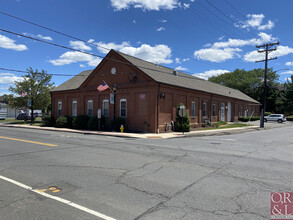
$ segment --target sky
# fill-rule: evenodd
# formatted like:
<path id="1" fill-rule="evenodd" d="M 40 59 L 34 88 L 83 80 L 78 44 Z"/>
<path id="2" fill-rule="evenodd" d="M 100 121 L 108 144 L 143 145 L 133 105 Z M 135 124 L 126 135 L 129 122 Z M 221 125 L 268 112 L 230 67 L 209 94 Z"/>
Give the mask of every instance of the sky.
<path id="1" fill-rule="evenodd" d="M 256 60 L 261 60 L 265 58 L 263 53 L 258 53 L 256 46 L 280 41 L 276 51 L 271 52 L 269 56 L 279 58 L 268 62 L 268 66 L 273 68 L 280 76 L 280 83 L 285 82 L 293 73 L 293 30 L 292 26 L 293 16 L 293 0 L 245 0 L 128 0 L 41 0 L 0 0 L 0 56 L 0 68 L 19 70 L 24 71 L 30 67 L 40 70 L 45 70 L 50 74 L 60 74 L 69 76 L 54 75 L 51 80 L 58 86 L 75 75 L 85 70 L 94 69 L 111 48 L 139 58 L 206 79 L 210 77 L 239 69 L 251 70 L 257 68 L 264 68 L 264 62 L 255 63 Z M 0 95 L 11 93 L 7 89 L 17 81 L 21 80 L 22 73 L 4 70 L 0 70 Z M 58 47 L 9 33 L 7 31 L 90 53 L 95 55 L 87 54 Z M 3 13 L 11 15 L 74 37 L 70 38 L 65 36 L 14 18 Z"/>

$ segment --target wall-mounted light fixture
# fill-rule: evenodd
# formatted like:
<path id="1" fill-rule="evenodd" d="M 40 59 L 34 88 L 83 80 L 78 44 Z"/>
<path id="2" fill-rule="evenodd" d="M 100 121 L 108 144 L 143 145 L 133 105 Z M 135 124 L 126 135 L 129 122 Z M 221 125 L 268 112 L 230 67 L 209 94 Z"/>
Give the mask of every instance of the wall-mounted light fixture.
<path id="1" fill-rule="evenodd" d="M 160 93 L 159 97 L 164 99 L 165 97 L 165 93 Z"/>

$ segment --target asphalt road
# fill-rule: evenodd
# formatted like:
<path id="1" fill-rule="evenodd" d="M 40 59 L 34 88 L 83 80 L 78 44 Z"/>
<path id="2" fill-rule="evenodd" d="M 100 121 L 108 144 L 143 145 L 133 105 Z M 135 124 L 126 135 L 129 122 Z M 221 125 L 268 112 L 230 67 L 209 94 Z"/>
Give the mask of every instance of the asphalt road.
<path id="1" fill-rule="evenodd" d="M 195 219 L 257 219 L 270 219 L 270 192 L 293 192 L 293 171 L 292 167 L 293 157 L 293 126 L 287 126 L 278 125 L 278 128 L 224 136 L 166 139 L 129 139 L 110 137 L 24 129 L 0 127 L 0 219 L 8 220 L 61 219 Z"/>

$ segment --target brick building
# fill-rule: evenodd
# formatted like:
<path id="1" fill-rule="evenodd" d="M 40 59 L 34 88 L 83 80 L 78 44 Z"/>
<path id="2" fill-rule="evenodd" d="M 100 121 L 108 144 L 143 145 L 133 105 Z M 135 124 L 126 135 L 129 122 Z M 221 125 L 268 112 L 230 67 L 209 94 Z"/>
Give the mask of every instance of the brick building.
<path id="1" fill-rule="evenodd" d="M 63 115 L 70 115 L 74 116 L 84 114 L 91 116 L 96 115 L 99 108 L 106 119 L 106 124 L 109 125 L 114 116 L 114 105 L 115 107 L 115 117 L 124 117 L 127 125 L 130 130 L 149 132 L 165 131 L 167 125 L 176 120 L 176 108 L 179 103 L 183 103 L 186 107 L 190 120 L 191 127 L 200 127 L 206 118 L 212 122 L 223 121 L 237 121 L 239 116 L 244 116 L 259 115 L 259 103 L 241 92 L 237 90 L 222 86 L 211 82 L 158 65 L 112 50 L 111 50 L 101 62 L 94 70 L 84 71 L 55 88 L 52 92 L 52 114 L 56 117 Z M 116 87 L 116 96 L 115 105 L 111 103 L 110 94 L 113 92 L 109 89 L 98 93 L 97 88 L 104 80 L 111 88 Z"/>

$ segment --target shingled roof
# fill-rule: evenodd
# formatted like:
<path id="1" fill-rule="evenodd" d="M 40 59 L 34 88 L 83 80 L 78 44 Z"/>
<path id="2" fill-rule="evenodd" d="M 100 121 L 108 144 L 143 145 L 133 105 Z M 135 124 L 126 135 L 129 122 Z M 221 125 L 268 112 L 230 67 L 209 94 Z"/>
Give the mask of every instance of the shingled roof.
<path id="1" fill-rule="evenodd" d="M 260 104 L 257 101 L 246 95 L 238 90 L 230 88 L 214 83 L 210 82 L 194 76 L 177 71 L 179 76 L 173 74 L 174 69 L 172 69 L 149 62 L 117 51 L 114 51 L 121 56 L 157 82 L 170 85 L 193 90 L 201 91 L 214 94 L 220 95 L 228 97 Z M 81 85 L 87 78 L 93 70 L 84 71 L 62 84 L 54 89 L 53 91 L 58 91 L 78 89 Z"/>
<path id="2" fill-rule="evenodd" d="M 53 92 L 58 91 L 62 91 L 78 89 L 82 84 L 89 76 L 92 72 L 94 70 L 87 70 L 89 71 L 84 71 L 78 74 L 72 78 L 63 83 L 57 87 L 56 87 L 51 91 Z"/>
<path id="3" fill-rule="evenodd" d="M 201 91 L 209 93 L 215 94 L 247 101 L 256 103 L 260 103 L 243 93 L 237 90 L 230 88 L 208 81 L 178 71 L 178 76 L 175 76 L 173 73 L 174 70 L 166 67 L 157 65 L 153 63 L 149 62 L 118 52 L 119 54 L 127 60 L 156 81 L 162 83 L 189 89 Z"/>

